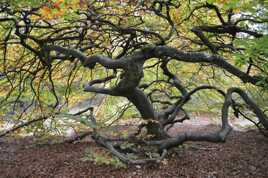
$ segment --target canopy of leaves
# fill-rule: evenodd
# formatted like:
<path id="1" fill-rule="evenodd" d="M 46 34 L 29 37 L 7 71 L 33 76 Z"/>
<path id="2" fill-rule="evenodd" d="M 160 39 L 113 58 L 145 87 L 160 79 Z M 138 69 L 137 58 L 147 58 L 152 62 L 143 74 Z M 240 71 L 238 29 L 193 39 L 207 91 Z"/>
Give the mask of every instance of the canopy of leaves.
<path id="1" fill-rule="evenodd" d="M 2 116 L 15 111 L 12 120 L 30 120 L 36 117 L 37 113 L 50 113 L 67 112 L 70 107 L 76 104 L 81 100 L 91 97 L 98 93 L 112 95 L 106 99 L 100 114 L 105 123 L 112 118 L 111 123 L 124 115 L 130 117 L 144 117 L 141 104 L 130 96 L 134 88 L 141 90 L 152 105 L 155 113 L 161 113 L 173 108 L 172 112 L 175 112 L 174 107 L 186 93 L 201 85 L 210 85 L 225 90 L 231 87 L 239 87 L 253 91 L 262 91 L 263 96 L 267 95 L 268 81 L 268 64 L 267 55 L 268 39 L 267 35 L 268 15 L 267 1 L 257 0 L 191 0 L 187 1 L 173 0 L 138 1 L 116 0 L 103 1 L 97 0 L 2 0 L 0 7 L 0 45 L 1 49 L 0 64 L 0 86 L 1 112 Z M 222 96 L 209 91 L 192 97 L 190 106 L 186 105 L 182 110 L 195 110 L 197 105 L 204 106 L 203 101 L 210 105 L 209 109 L 217 109 L 222 103 Z M 143 60 L 138 59 L 141 54 L 146 54 Z M 155 48 L 159 49 L 159 53 L 153 53 Z M 140 113 L 136 115 L 134 105 Z M 216 99 L 211 101 L 207 96 Z M 124 96 L 119 98 L 113 96 Z"/>

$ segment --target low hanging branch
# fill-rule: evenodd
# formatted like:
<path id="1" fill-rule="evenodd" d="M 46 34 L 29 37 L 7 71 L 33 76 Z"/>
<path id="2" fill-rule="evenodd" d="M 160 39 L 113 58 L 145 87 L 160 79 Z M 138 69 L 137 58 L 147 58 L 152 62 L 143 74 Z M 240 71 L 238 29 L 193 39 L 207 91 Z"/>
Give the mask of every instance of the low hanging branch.
<path id="1" fill-rule="evenodd" d="M 9 130 L 5 131 L 2 133 L 0 133 L 0 137 L 6 136 L 6 135 L 16 131 L 20 129 L 28 126 L 40 121 L 43 121 L 51 117 L 52 116 L 41 116 L 37 118 L 26 122 L 18 125 L 14 127 Z"/>

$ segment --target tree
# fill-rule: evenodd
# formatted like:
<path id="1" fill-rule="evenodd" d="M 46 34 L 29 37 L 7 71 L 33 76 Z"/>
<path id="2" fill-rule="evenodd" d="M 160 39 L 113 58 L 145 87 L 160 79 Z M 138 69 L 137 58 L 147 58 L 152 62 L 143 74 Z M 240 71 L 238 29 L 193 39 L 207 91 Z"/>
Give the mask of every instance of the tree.
<path id="1" fill-rule="evenodd" d="M 129 138 L 118 140 L 113 140 L 100 136 L 95 128 L 93 133 L 95 141 L 108 149 L 124 162 L 136 164 L 153 161 L 157 161 L 165 156 L 167 150 L 186 141 L 201 141 L 224 142 L 231 129 L 228 120 L 229 108 L 232 107 L 235 115 L 249 118 L 243 113 L 241 104 L 232 96 L 237 93 L 247 106 L 254 112 L 258 119 L 256 125 L 264 134 L 268 127 L 268 119 L 264 112 L 248 94 L 243 89 L 236 86 L 228 88 L 226 92 L 217 86 L 209 85 L 199 85 L 192 82 L 187 84 L 187 79 L 178 75 L 181 67 L 190 63 L 200 66 L 200 70 L 211 68 L 213 72 L 217 71 L 224 75 L 233 75 L 243 83 L 237 85 L 248 84 L 266 91 L 268 82 L 267 77 L 267 68 L 268 64 L 267 55 L 267 10 L 266 3 L 261 1 L 226 1 L 218 0 L 196 1 L 157 0 L 151 1 L 85 1 L 79 0 L 15 1 L 0 3 L 0 19 L 2 32 L 1 43 L 1 89 L 5 96 L 1 103 L 13 102 L 14 109 L 23 97 L 32 96 L 32 102 L 24 108 L 19 117 L 20 119 L 32 105 L 36 105 L 39 111 L 51 112 L 52 107 L 53 114 L 46 115 L 18 126 L 14 130 L 47 118 L 58 113 L 63 103 L 58 91 L 65 91 L 65 103 L 68 103 L 68 97 L 71 92 L 74 82 L 78 77 L 83 82 L 88 81 L 82 91 L 126 98 L 136 108 L 145 122 L 139 128 L 139 132 Z M 166 132 L 168 127 L 172 127 L 176 122 L 182 122 L 189 117 L 184 107 L 191 99 L 194 94 L 203 90 L 215 91 L 225 99 L 222 108 L 222 127 L 216 133 L 178 133 L 178 137 L 170 137 Z M 121 153 L 118 144 L 127 141 L 146 146 L 154 146 L 161 156 L 155 159 L 133 160 Z M 154 135 L 149 139 L 137 139 L 142 128 L 146 128 L 148 135 Z M 48 91 L 50 99 L 46 102 L 43 95 L 44 91 Z M 178 120 L 177 113 L 183 113 L 183 117 Z M 66 86 L 60 85 L 66 81 Z M 97 121 L 92 117 L 92 123 Z"/>

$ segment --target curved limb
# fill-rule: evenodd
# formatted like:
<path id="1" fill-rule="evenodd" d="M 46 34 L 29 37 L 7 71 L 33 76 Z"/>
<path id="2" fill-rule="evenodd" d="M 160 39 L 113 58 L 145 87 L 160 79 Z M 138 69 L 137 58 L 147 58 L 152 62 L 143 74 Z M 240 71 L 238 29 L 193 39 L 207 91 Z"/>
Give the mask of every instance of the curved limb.
<path id="1" fill-rule="evenodd" d="M 230 88 L 225 96 L 225 100 L 222 109 L 222 118 L 221 116 L 222 124 L 221 129 L 216 132 L 212 133 L 202 133 L 186 132 L 178 134 L 176 137 L 157 141 L 148 142 L 148 144 L 155 145 L 159 147 L 160 152 L 165 149 L 169 149 L 173 147 L 183 143 L 186 141 L 201 141 L 220 142 L 224 142 L 226 138 L 232 129 L 230 125 L 229 124 L 228 118 L 229 108 L 235 103 L 232 99 L 232 94 L 235 93 L 239 94 L 245 102 L 245 103 L 249 105 L 252 110 L 256 115 L 258 117 L 259 121 L 267 131 L 268 129 L 268 119 L 266 115 L 264 113 L 257 105 L 244 91 L 239 88 Z M 199 90 L 194 90 L 193 93 L 197 91 Z"/>
<path id="2" fill-rule="evenodd" d="M 246 93 L 246 92 L 239 88 L 230 88 L 227 92 L 227 93 L 226 97 L 230 97 L 230 99 L 233 93 L 237 93 L 244 101 L 247 105 L 249 105 L 251 109 L 256 115 L 259 120 L 259 121 L 267 131 L 268 129 L 268 118 L 265 114 L 258 106 Z"/>

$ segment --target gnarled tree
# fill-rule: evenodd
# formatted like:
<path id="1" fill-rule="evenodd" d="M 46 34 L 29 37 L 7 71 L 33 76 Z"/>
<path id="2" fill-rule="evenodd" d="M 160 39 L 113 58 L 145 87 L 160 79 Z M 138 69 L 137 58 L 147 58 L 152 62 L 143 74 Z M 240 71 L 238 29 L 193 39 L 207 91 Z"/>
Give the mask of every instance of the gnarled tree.
<path id="1" fill-rule="evenodd" d="M 142 140 L 137 137 L 138 133 L 129 139 L 118 139 L 114 140 L 101 137 L 94 128 L 93 136 L 97 143 L 101 144 L 125 162 L 136 164 L 159 160 L 166 154 L 167 150 L 186 141 L 202 141 L 223 142 L 231 129 L 228 120 L 229 107 L 232 107 L 236 115 L 247 117 L 241 110 L 240 106 L 232 96 L 235 92 L 255 114 L 259 121 L 256 125 L 264 134 L 268 127 L 268 118 L 256 103 L 247 93 L 237 86 L 230 86 L 226 93 L 219 85 L 201 85 L 179 74 L 181 65 L 196 64 L 201 71 L 211 71 L 218 70 L 223 75 L 234 77 L 242 82 L 238 85 L 248 84 L 266 90 L 267 86 L 267 34 L 267 8 L 265 3 L 254 1 L 235 1 L 229 4 L 217 0 L 203 1 L 158 0 L 148 1 L 121 1 L 83 0 L 58 1 L 48 0 L 36 3 L 10 1 L 1 3 L 0 8 L 1 40 L 1 91 L 6 94 L 2 98 L 1 104 L 13 103 L 14 108 L 18 106 L 22 97 L 32 97 L 30 102 L 22 111 L 18 117 L 22 118 L 25 113 L 35 105 L 42 111 L 52 107 L 54 114 L 59 113 L 62 106 L 68 102 L 68 97 L 76 80 L 86 81 L 83 91 L 126 98 L 136 108 L 140 115 L 146 122 L 140 126 L 139 131 L 145 127 L 148 134 L 153 135 L 153 140 Z M 202 90 L 215 91 L 225 99 L 222 107 L 221 128 L 216 133 L 194 133 L 190 132 L 180 133 L 175 137 L 168 135 L 166 130 L 175 124 L 189 118 L 184 105 L 191 101 L 192 95 Z M 148 146 L 155 146 L 161 155 L 159 159 L 131 160 L 119 150 L 117 144 L 125 140 Z M 2 134 L 2 136 L 21 127 L 29 125 L 55 115 L 51 114 L 20 125 Z M 44 90 L 48 90 L 52 97 L 49 104 L 42 101 Z M 59 90 L 64 90 L 65 97 L 59 95 Z M 176 117 L 179 113 L 184 113 L 182 118 Z M 66 82 L 65 86 L 56 81 Z M 32 95 L 23 95 L 30 92 Z"/>

